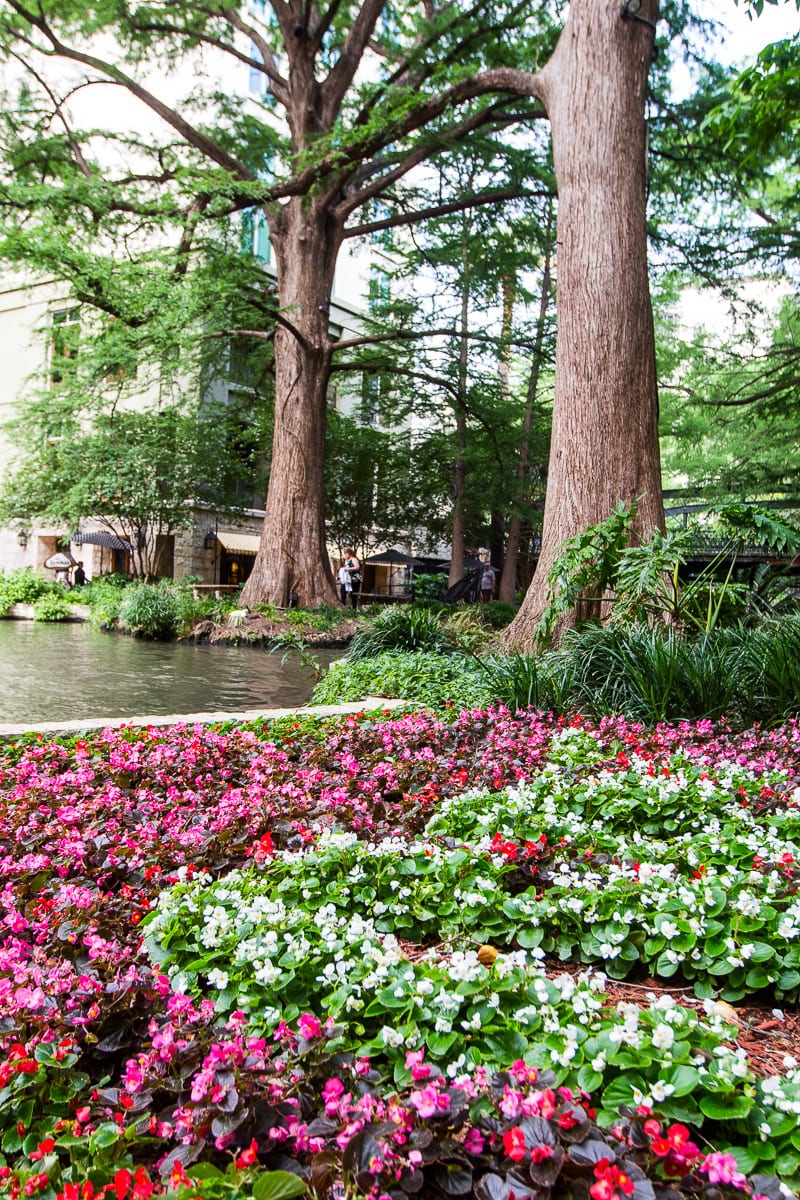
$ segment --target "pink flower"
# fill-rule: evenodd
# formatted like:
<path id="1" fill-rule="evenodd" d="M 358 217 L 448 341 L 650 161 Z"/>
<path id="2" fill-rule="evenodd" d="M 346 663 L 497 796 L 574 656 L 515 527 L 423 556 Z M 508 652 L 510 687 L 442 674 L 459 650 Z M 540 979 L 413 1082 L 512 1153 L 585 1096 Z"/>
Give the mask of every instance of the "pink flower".
<path id="1" fill-rule="evenodd" d="M 485 1145 L 485 1141 L 483 1136 L 476 1128 L 471 1128 L 465 1138 L 463 1144 L 466 1152 L 470 1154 L 478 1155 L 482 1153 Z"/>
<path id="2" fill-rule="evenodd" d="M 713 1152 L 706 1156 L 699 1170 L 707 1175 L 710 1183 L 714 1184 L 723 1183 L 743 1190 L 747 1189 L 747 1182 L 743 1173 L 739 1170 L 737 1161 L 731 1153 Z"/>
<path id="3" fill-rule="evenodd" d="M 322 1026 L 320 1021 L 314 1016 L 310 1014 L 304 1014 L 299 1017 L 297 1024 L 301 1036 L 307 1040 L 312 1040 L 320 1037 L 322 1033 Z"/>
<path id="4" fill-rule="evenodd" d="M 437 1089 L 434 1085 L 430 1085 L 422 1089 L 411 1093 L 409 1099 L 410 1104 L 414 1107 L 420 1117 L 426 1119 L 435 1115 L 439 1109 L 439 1094 Z"/>

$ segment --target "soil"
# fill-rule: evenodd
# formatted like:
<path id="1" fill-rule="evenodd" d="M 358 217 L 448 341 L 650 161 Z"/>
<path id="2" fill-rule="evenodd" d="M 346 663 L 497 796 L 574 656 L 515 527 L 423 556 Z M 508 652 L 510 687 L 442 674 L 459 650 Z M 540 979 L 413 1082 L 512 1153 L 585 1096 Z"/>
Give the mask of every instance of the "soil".
<path id="1" fill-rule="evenodd" d="M 244 644 L 271 647 L 289 635 L 296 637 L 306 645 L 318 648 L 341 648 L 347 646 L 358 628 L 358 620 L 343 612 L 341 621 L 332 629 L 320 630 L 309 623 L 301 624 L 289 617 L 274 619 L 258 613 L 247 613 L 242 619 L 231 622 L 229 617 L 223 625 L 207 619 L 196 623 L 184 639 L 196 643 L 234 645 Z"/>
<path id="2" fill-rule="evenodd" d="M 726 1020 L 738 1027 L 738 1033 L 732 1038 L 731 1045 L 745 1050 L 754 1073 L 762 1077 L 786 1075 L 788 1065 L 784 1060 L 787 1055 L 800 1063 L 800 1014 L 796 1011 L 742 1003 L 734 1005 L 720 1002 L 724 1008 Z M 680 1004 L 703 1012 L 703 1001 L 694 997 L 692 988 L 680 989 L 649 979 L 644 985 L 607 980 L 605 990 L 612 1007 L 621 1001 L 649 1006 L 648 993 L 669 994 Z"/>

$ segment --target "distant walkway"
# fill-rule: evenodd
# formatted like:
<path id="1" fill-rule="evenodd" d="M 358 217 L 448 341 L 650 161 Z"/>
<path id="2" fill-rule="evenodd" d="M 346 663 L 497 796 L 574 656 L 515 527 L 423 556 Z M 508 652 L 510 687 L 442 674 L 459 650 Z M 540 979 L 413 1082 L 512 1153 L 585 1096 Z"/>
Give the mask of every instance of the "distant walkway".
<path id="1" fill-rule="evenodd" d="M 336 705 L 304 706 L 296 708 L 252 709 L 234 713 L 228 712 L 212 712 L 185 714 L 137 716 L 75 720 L 55 723 L 49 721 L 34 725 L 0 723 L 0 739 L 38 733 L 54 736 L 71 735 L 102 730 L 108 728 L 118 729 L 123 727 L 143 728 L 149 726 L 159 727 L 177 724 L 199 724 L 208 725 L 229 722 L 245 723 L 261 719 L 271 720 L 291 716 L 329 716 L 395 708 L 407 706 L 408 702 L 401 699 L 389 699 L 371 696 L 357 702 Z"/>

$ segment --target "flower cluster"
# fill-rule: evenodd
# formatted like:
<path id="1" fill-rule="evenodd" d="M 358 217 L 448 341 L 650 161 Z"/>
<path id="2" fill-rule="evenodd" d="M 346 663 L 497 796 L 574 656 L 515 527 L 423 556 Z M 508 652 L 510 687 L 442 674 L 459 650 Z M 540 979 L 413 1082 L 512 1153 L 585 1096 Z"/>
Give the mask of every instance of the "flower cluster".
<path id="1" fill-rule="evenodd" d="M 311 1175 L 319 1195 L 333 1194 L 345 1176 L 360 1190 L 518 1196 L 582 1176 L 586 1188 L 647 1199 L 646 1182 L 667 1187 L 678 1151 L 657 1152 L 680 1125 L 699 1126 L 718 1148 L 681 1179 L 743 1192 L 742 1161 L 792 1177 L 800 1084 L 793 1074 L 757 1081 L 710 994 L 717 981 L 734 992 L 773 984 L 790 996 L 800 984 L 798 885 L 800 741 L 797 724 L 739 735 L 707 723 L 645 730 L 620 720 L 593 724 L 497 710 L 462 713 L 449 725 L 428 714 L 282 722 L 274 727 L 122 729 L 63 743 L 34 738 L 3 746 L 0 756 L 0 1147 L 0 1186 L 13 1197 L 140 1200 L 169 1186 L 184 1200 L 269 1194 L 258 1178 L 273 1172 L 281 1195 L 300 1194 Z M 608 1006 L 602 974 L 556 974 L 543 968 L 544 954 L 571 957 L 621 975 L 635 962 L 692 979 L 708 994 L 704 1013 L 653 994 L 639 1005 Z M 591 1091 L 602 1126 L 641 1106 L 657 1109 L 658 1135 L 627 1115 L 614 1136 L 602 1134 L 586 1106 Z"/>

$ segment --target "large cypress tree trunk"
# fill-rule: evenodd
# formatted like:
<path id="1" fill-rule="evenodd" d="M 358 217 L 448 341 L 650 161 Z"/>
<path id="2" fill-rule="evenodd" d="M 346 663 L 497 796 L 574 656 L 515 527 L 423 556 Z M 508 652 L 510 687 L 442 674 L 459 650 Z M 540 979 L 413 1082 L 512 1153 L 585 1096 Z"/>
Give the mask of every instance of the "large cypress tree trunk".
<path id="1" fill-rule="evenodd" d="M 551 122 L 558 195 L 557 244 L 557 348 L 553 427 L 541 556 L 535 577 L 505 640 L 511 647 L 530 648 L 548 598 L 546 577 L 562 541 L 608 516 L 618 501 L 640 498 L 635 530 L 641 536 L 664 524 L 657 424 L 657 396 L 653 325 L 648 282 L 645 213 L 645 98 L 654 32 L 644 23 L 621 16 L 620 0 L 574 0 L 555 52 L 542 73 L 542 95 Z M 644 0 L 640 14 L 652 21 L 657 19 L 657 0 Z"/>
<path id="2" fill-rule="evenodd" d="M 275 217 L 273 225 L 280 305 L 286 324 L 279 324 L 275 334 L 275 410 L 272 455 L 264 525 L 255 564 L 242 593 L 242 604 L 252 607 L 259 603 L 288 604 L 290 592 L 295 592 L 302 606 L 339 603 L 326 549 L 324 517 L 324 462 L 328 380 L 330 372 L 329 302 L 340 239 L 339 229 L 329 227 L 324 210 L 315 210 L 295 198 Z"/>

